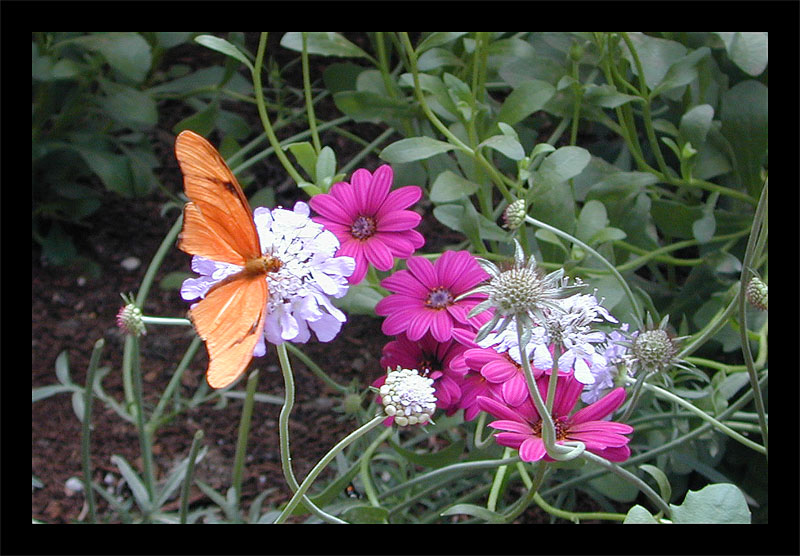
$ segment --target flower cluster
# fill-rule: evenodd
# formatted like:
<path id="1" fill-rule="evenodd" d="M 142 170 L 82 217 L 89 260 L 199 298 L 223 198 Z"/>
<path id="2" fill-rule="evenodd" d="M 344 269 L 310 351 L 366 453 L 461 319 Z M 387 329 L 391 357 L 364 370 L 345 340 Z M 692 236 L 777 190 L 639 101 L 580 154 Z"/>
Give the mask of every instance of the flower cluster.
<path id="1" fill-rule="evenodd" d="M 255 347 L 254 356 L 263 356 L 266 351 L 265 341 L 276 344 L 286 341 L 303 343 L 309 341 L 312 331 L 323 343 L 332 340 L 338 333 L 346 319 L 345 314 L 331 303 L 330 299 L 344 296 L 348 289 L 348 277 L 354 272 L 355 262 L 351 257 L 334 257 L 340 243 L 334 234 L 309 218 L 309 205 L 298 201 L 292 210 L 259 208 L 254 210 L 254 219 L 262 251 L 281 261 L 281 269 L 265 274 L 269 289 L 263 337 Z M 192 269 L 201 276 L 184 280 L 180 295 L 188 301 L 204 297 L 212 286 L 243 269 L 238 265 L 215 261 L 195 255 L 192 260 Z"/>

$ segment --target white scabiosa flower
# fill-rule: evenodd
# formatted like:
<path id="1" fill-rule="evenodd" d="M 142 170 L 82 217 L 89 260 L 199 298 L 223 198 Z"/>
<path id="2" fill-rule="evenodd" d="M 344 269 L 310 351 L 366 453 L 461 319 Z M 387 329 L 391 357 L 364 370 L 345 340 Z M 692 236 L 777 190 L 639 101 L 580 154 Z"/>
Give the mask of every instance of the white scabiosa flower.
<path id="1" fill-rule="evenodd" d="M 274 344 L 286 341 L 305 343 L 310 339 L 312 331 L 323 343 L 332 340 L 338 333 L 346 319 L 345 314 L 333 305 L 329 299 L 344 297 L 348 289 L 347 278 L 354 272 L 355 262 L 351 256 L 334 257 L 340 243 L 335 235 L 310 219 L 309 205 L 298 201 L 292 210 L 277 208 L 272 210 L 262 207 L 255 209 L 254 218 L 262 252 L 282 261 L 279 270 L 264 274 L 269 287 L 264 335 L 254 349 L 254 355 L 261 356 L 266 352 L 265 340 Z M 237 265 L 213 261 L 200 256 L 193 256 L 191 268 L 201 276 L 185 280 L 180 293 L 185 300 L 201 299 L 215 283 L 243 269 Z"/>
<path id="2" fill-rule="evenodd" d="M 384 384 L 380 387 L 379 391 L 386 415 L 393 418 L 395 423 L 400 426 L 424 424 L 430 421 L 436 407 L 435 389 L 433 385 L 433 379 L 421 376 L 417 370 L 407 369 L 397 366 L 395 370 L 387 369 L 388 373 Z"/>

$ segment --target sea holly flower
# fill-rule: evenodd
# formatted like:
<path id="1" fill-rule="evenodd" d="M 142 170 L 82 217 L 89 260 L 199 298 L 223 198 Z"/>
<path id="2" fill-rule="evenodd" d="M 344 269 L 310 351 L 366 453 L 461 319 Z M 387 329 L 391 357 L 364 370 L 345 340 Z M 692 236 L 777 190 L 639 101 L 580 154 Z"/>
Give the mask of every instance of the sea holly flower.
<path id="1" fill-rule="evenodd" d="M 630 456 L 629 439 L 626 435 L 633 432 L 633 427 L 604 419 L 620 407 L 625 398 L 625 388 L 617 388 L 596 402 L 572 413 L 583 386 L 573 375 L 558 376 L 552 414 L 555 425 L 556 443 L 561 444 L 570 441 L 582 442 L 587 450 L 612 462 L 623 462 Z M 542 460 L 553 461 L 546 451 L 542 436 L 542 420 L 530 399 L 516 407 L 511 407 L 491 397 L 481 397 L 477 398 L 479 408 L 498 419 L 488 425 L 502 432 L 493 434 L 499 445 L 519 450 L 522 461 L 531 462 Z M 546 396 L 549 378 L 544 375 L 535 381 L 542 395 Z"/>
<path id="2" fill-rule="evenodd" d="M 383 354 L 380 363 L 383 368 L 394 368 L 398 366 L 409 369 L 416 369 L 423 376 L 433 379 L 437 401 L 437 406 L 450 414 L 454 413 L 458 408 L 458 403 L 461 398 L 461 390 L 460 385 L 467 368 L 452 366 L 452 361 L 469 348 L 453 339 L 442 342 L 437 341 L 429 332 L 419 340 L 413 342 L 404 334 L 399 335 L 396 339 L 387 343 L 383 349 Z M 382 376 L 374 382 L 373 386 L 378 387 L 382 385 L 386 376 Z"/>
<path id="3" fill-rule="evenodd" d="M 532 255 L 526 262 L 521 245 L 515 240 L 515 256 L 513 268 L 503 271 L 490 261 L 478 257 L 477 261 L 490 276 L 490 281 L 469 292 L 470 296 L 479 293 L 487 295 L 487 299 L 474 307 L 470 313 L 470 317 L 490 308 L 495 309 L 491 319 L 480 328 L 475 341 L 480 341 L 492 331 L 501 332 L 514 320 L 523 328 L 523 340 L 526 344 L 530 330 L 536 322 L 542 323 L 546 320 L 544 310 L 560 311 L 561 307 L 555 301 L 572 293 L 582 285 L 569 286 L 564 279 L 564 269 L 559 269 L 544 276 Z"/>
<path id="4" fill-rule="evenodd" d="M 421 376 L 416 369 L 407 369 L 397 366 L 394 371 L 389 367 L 384 383 L 379 390 L 380 395 L 385 414 L 400 426 L 423 424 L 428 423 L 436 408 L 436 399 L 432 378 Z"/>
<path id="5" fill-rule="evenodd" d="M 271 210 L 262 206 L 254 210 L 254 219 L 262 251 L 282 261 L 280 269 L 265 274 L 269 289 L 264 334 L 254 349 L 254 355 L 261 356 L 266 352 L 265 340 L 274 344 L 289 341 L 304 343 L 310 339 L 312 331 L 322 343 L 332 340 L 338 333 L 346 319 L 346 315 L 331 303 L 330 298 L 339 298 L 346 294 L 349 286 L 347 278 L 354 272 L 355 262 L 351 257 L 335 257 L 339 242 L 334 234 L 309 218 L 309 206 L 303 202 L 297 202 L 292 210 L 278 208 Z M 188 301 L 204 297 L 212 286 L 243 268 L 236 265 L 214 261 L 194 255 L 191 268 L 201 276 L 184 280 L 181 290 L 182 297 Z"/>
<path id="6" fill-rule="evenodd" d="M 146 329 L 143 320 L 143 315 L 141 310 L 135 303 L 132 295 L 121 294 L 123 300 L 127 304 L 119 310 L 116 319 L 116 324 L 124 334 L 135 336 L 140 336 L 146 334 Z"/>
<path id="7" fill-rule="evenodd" d="M 405 333 L 411 341 L 419 340 L 429 331 L 438 342 L 445 342 L 454 336 L 454 330 L 460 328 L 474 329 L 480 326 L 481 320 L 468 317 L 468 313 L 487 296 L 481 293 L 467 293 L 489 276 L 478 265 L 473 255 L 466 251 L 445 251 L 434 264 L 424 257 L 410 257 L 407 261 L 407 270 L 400 270 L 382 281 L 381 285 L 393 293 L 377 303 L 375 311 L 378 315 L 387 317 L 382 324 L 382 331 L 389 336 Z"/>
<path id="8" fill-rule="evenodd" d="M 348 256 L 353 258 L 357 266 L 348 280 L 351 285 L 362 281 L 370 264 L 382 272 L 393 268 L 395 257 L 405 259 L 425 244 L 423 236 L 414 229 L 420 222 L 421 216 L 415 212 L 406 209 L 421 198 L 422 190 L 417 186 L 405 186 L 390 191 L 393 179 L 393 172 L 390 166 L 384 165 L 376 169 L 374 174 L 365 169 L 358 169 L 352 174 L 350 182 L 340 182 L 333 185 L 328 193 L 316 195 L 309 201 L 312 209 L 320 215 L 313 217 L 314 221 L 323 225 L 337 237 L 341 244 L 336 256 Z"/>
<path id="9" fill-rule="evenodd" d="M 648 312 L 646 324 L 627 336 L 624 340 L 617 340 L 618 344 L 628 349 L 626 359 L 635 374 L 641 371 L 651 374 L 665 371 L 671 367 L 675 367 L 687 370 L 691 370 L 685 361 L 677 357 L 679 351 L 678 346 L 686 337 L 675 337 L 668 329 L 669 314 L 665 316 L 660 322 L 658 326 L 654 326 L 653 318 Z"/>

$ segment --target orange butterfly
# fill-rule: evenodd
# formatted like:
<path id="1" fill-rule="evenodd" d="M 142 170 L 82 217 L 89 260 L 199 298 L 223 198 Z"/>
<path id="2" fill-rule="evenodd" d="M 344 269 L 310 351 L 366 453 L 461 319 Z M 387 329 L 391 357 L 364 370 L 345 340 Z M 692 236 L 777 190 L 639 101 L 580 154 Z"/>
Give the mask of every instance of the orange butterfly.
<path id="1" fill-rule="evenodd" d="M 250 206 L 238 182 L 217 150 L 200 135 L 188 130 L 178 134 L 175 145 L 175 153 L 184 177 L 184 190 L 190 201 L 184 206 L 183 227 L 178 240 L 178 248 L 190 254 L 243 267 L 240 271 L 222 280 L 209 289 L 204 298 L 191 308 L 189 316 L 199 336 L 206 342 L 209 358 L 207 381 L 212 388 L 227 387 L 243 374 L 253 356 L 253 351 L 263 331 L 269 290 L 265 275 L 280 269 L 282 264 L 280 260 L 269 255 L 263 255 Z"/>

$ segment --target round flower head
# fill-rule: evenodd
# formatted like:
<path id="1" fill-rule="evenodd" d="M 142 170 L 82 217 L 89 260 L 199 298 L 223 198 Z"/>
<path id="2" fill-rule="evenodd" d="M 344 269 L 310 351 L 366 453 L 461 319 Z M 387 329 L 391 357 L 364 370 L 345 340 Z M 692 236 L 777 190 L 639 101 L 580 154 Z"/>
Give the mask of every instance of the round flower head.
<path id="1" fill-rule="evenodd" d="M 417 341 L 412 341 L 404 334 L 399 335 L 396 339 L 386 344 L 383 349 L 383 354 L 380 363 L 383 368 L 394 368 L 398 366 L 404 368 L 417 369 L 422 376 L 433 379 L 438 407 L 450 414 L 454 413 L 458 408 L 458 403 L 461 397 L 460 383 L 467 369 L 452 366 L 452 361 L 469 348 L 453 339 L 443 342 L 439 342 L 428 333 Z M 372 384 L 376 387 L 380 387 L 385 379 L 385 375 L 380 377 Z"/>
<path id="2" fill-rule="evenodd" d="M 410 257 L 407 262 L 407 270 L 400 270 L 382 281 L 381 286 L 395 293 L 379 301 L 375 308 L 376 314 L 387 317 L 382 324 L 382 331 L 389 336 L 404 333 L 412 340 L 420 340 L 429 330 L 436 341 L 443 342 L 454 336 L 454 330 L 458 328 L 474 329 L 480 326 L 481 320 L 468 317 L 469 311 L 485 298 L 485 293 L 466 293 L 488 277 L 478 265 L 474 257 L 467 251 L 445 251 L 434 264 L 424 257 Z"/>
<path id="3" fill-rule="evenodd" d="M 669 315 L 665 316 L 656 328 L 651 316 L 648 312 L 646 326 L 641 326 L 641 330 L 633 332 L 625 340 L 616 342 L 629 349 L 626 358 L 635 373 L 640 369 L 649 374 L 665 371 L 671 367 L 676 367 L 689 370 L 685 362 L 677 357 L 679 351 L 678 346 L 685 337 L 677 338 L 667 331 Z"/>
<path id="4" fill-rule="evenodd" d="M 436 398 L 433 385 L 433 379 L 420 376 L 417 370 L 405 369 L 398 365 L 395 370 L 387 369 L 388 373 L 385 382 L 380 388 L 381 403 L 383 404 L 386 415 L 393 418 L 395 423 L 401 426 L 424 424 L 429 421 L 436 408 Z"/>
<path id="5" fill-rule="evenodd" d="M 387 271 L 393 267 L 395 257 L 407 258 L 424 245 L 424 236 L 412 229 L 420 223 L 421 215 L 406 209 L 421 198 L 422 190 L 416 186 L 406 186 L 390 191 L 394 174 L 390 166 L 382 165 L 372 173 L 365 169 L 358 169 L 352 174 L 350 182 L 340 182 L 333 185 L 328 193 L 316 195 L 310 201 L 311 208 L 319 214 L 312 219 L 323 225 L 337 236 L 341 244 L 338 254 L 352 257 L 357 265 L 348 280 L 350 284 L 358 284 L 364 277 L 370 263 L 378 270 Z"/>
<path id="6" fill-rule="evenodd" d="M 513 231 L 519 228 L 524 223 L 526 214 L 525 199 L 519 199 L 509 204 L 504 211 L 503 214 L 504 227 Z"/>
<path id="7" fill-rule="evenodd" d="M 754 307 L 762 311 L 768 311 L 768 286 L 759 277 L 755 276 L 748 282 L 745 292 L 747 301 Z"/>
<path id="8" fill-rule="evenodd" d="M 493 263 L 487 260 L 478 258 L 478 262 L 484 270 L 490 274 L 489 282 L 476 288 L 470 294 L 489 294 L 487 299 L 474 307 L 469 316 L 473 316 L 482 311 L 490 308 L 494 308 L 494 316 L 479 331 L 476 338 L 478 342 L 493 330 L 501 333 L 515 318 L 523 328 L 523 341 L 527 343 L 527 338 L 534 323 L 545 321 L 545 308 L 554 311 L 561 311 L 561 306 L 555 301 L 573 292 L 578 286 L 567 286 L 562 279 L 564 275 L 563 268 L 543 276 L 533 256 L 526 262 L 521 245 L 514 239 L 516 248 L 514 265 L 511 269 L 502 271 Z"/>
<path id="9" fill-rule="evenodd" d="M 254 349 L 254 355 L 261 356 L 266 352 L 265 340 L 274 344 L 289 341 L 303 343 L 309 340 L 312 330 L 320 341 L 327 342 L 337 335 L 346 317 L 329 299 L 343 297 L 348 291 L 348 279 L 355 267 L 355 261 L 350 257 L 334 257 L 340 245 L 335 235 L 310 219 L 308 204 L 298 201 L 292 210 L 277 208 L 273 210 L 261 207 L 254 210 L 254 219 L 262 251 L 281 261 L 281 269 L 265 274 L 269 289 L 264 330 L 264 335 Z M 210 260 L 200 256 L 193 256 L 191 268 L 201 276 L 185 280 L 180 293 L 185 300 L 202 299 L 212 286 L 225 278 L 242 270 L 240 266 Z"/>
<path id="10" fill-rule="evenodd" d="M 146 334 L 146 329 L 142 318 L 143 316 L 141 310 L 134 302 L 133 297 L 122 294 L 122 298 L 127 303 L 118 312 L 116 319 L 117 326 L 121 329 L 123 333 L 135 336 L 140 336 Z"/>

